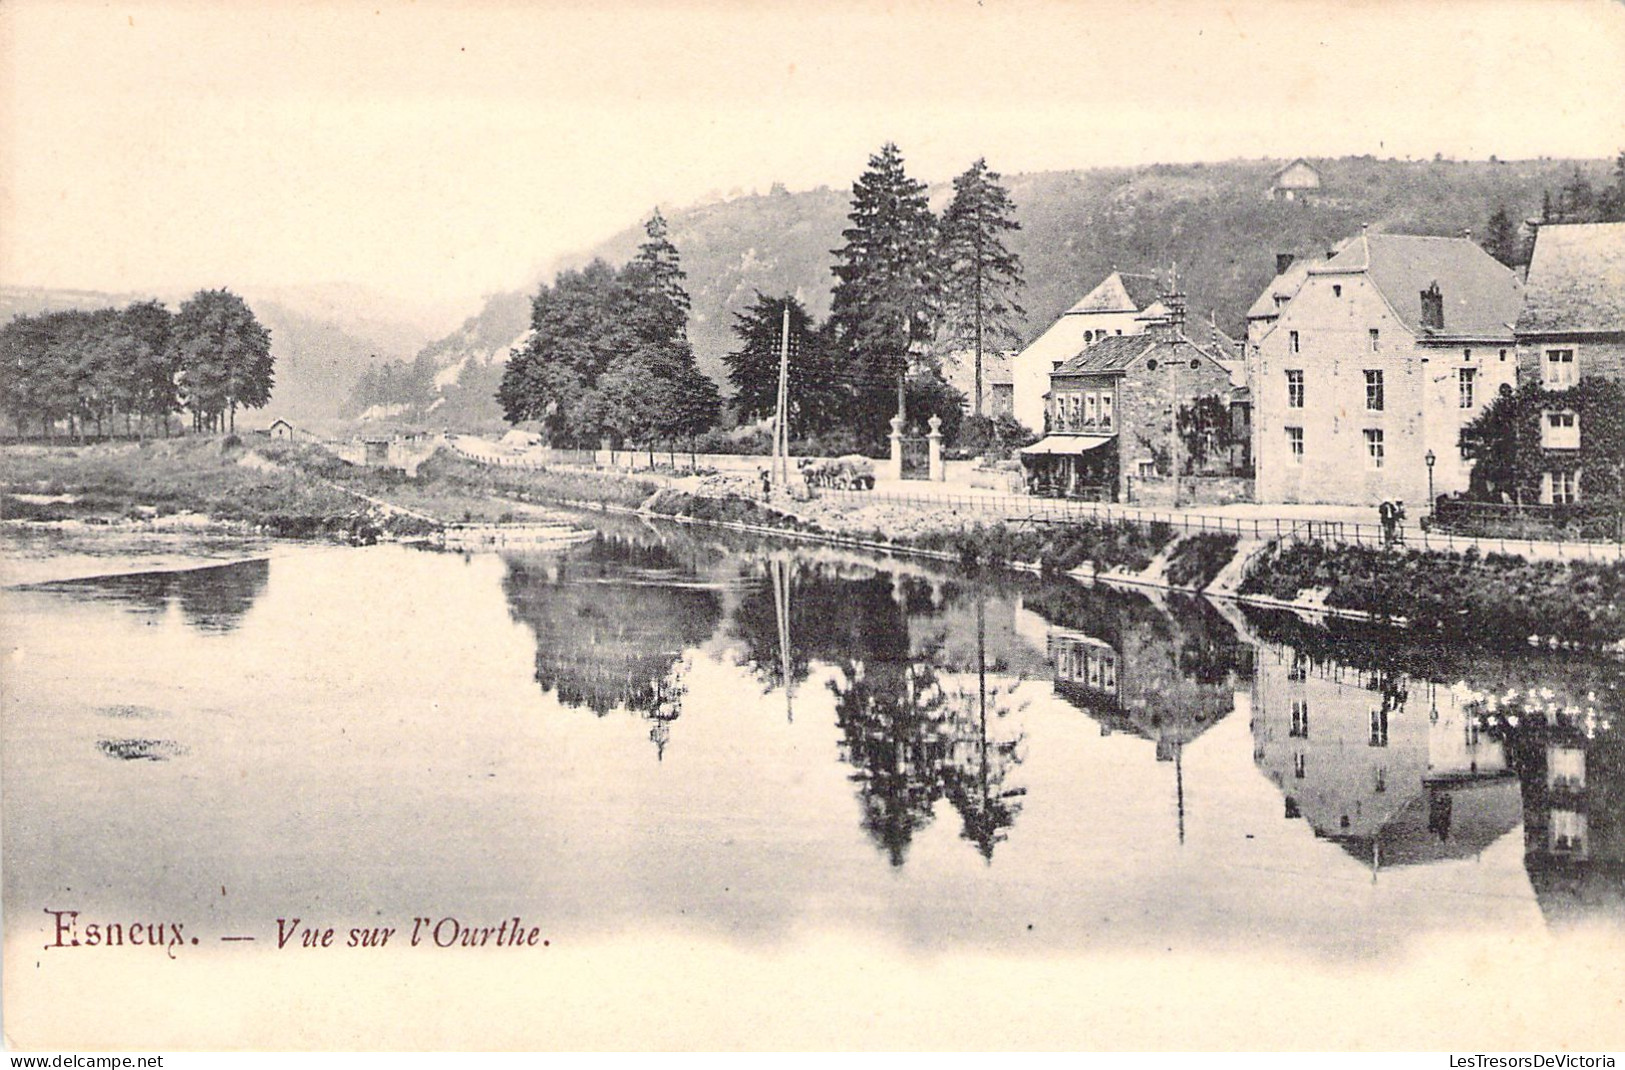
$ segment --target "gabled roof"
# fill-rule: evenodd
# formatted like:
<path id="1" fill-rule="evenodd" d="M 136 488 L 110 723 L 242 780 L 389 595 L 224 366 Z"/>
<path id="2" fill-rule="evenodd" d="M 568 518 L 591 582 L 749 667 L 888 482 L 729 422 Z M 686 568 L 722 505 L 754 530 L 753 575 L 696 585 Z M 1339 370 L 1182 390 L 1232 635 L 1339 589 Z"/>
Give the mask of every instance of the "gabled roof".
<path id="1" fill-rule="evenodd" d="M 1249 320 L 1278 317 L 1280 306 L 1275 298 L 1282 297 L 1289 301 L 1298 291 L 1307 277 L 1310 268 L 1316 262 L 1310 257 L 1299 257 L 1283 272 L 1277 275 L 1249 309 L 1245 317 Z"/>
<path id="2" fill-rule="evenodd" d="M 1188 360 L 1194 356 L 1208 360 L 1229 374 L 1231 369 L 1206 347 L 1199 345 L 1183 334 L 1172 334 L 1155 330 L 1144 334 L 1109 337 L 1088 347 L 1061 366 L 1051 375 L 1090 374 L 1119 374 L 1144 357 L 1155 356 L 1160 360 Z"/>
<path id="3" fill-rule="evenodd" d="M 1616 223 L 1549 225 L 1539 227 L 1517 330 L 1521 334 L 1625 331 L 1625 222 Z"/>
<path id="4" fill-rule="evenodd" d="M 1155 346 L 1157 338 L 1149 334 L 1138 334 L 1109 337 L 1095 343 L 1069 359 L 1053 374 L 1119 372 L 1132 364 L 1139 356 Z"/>
<path id="5" fill-rule="evenodd" d="M 1110 275 L 1067 311 L 1066 315 L 1097 312 L 1140 312 L 1160 298 L 1161 286 L 1156 276 L 1114 271 Z"/>
<path id="6" fill-rule="evenodd" d="M 1365 274 L 1412 333 L 1422 337 L 1451 338 L 1509 338 L 1523 304 L 1523 289 L 1515 274 L 1469 239 L 1385 234 L 1363 234 L 1348 243 L 1333 258 L 1310 265 L 1308 275 Z M 1437 283 L 1443 297 L 1444 321 L 1442 332 L 1422 328 L 1420 293 Z"/>
<path id="7" fill-rule="evenodd" d="M 1299 166 L 1306 168 L 1314 174 L 1316 186 L 1319 182 L 1319 170 L 1307 160 L 1300 157 L 1288 163 L 1275 172 L 1272 182 L 1278 184 L 1283 176 L 1288 172 Z"/>

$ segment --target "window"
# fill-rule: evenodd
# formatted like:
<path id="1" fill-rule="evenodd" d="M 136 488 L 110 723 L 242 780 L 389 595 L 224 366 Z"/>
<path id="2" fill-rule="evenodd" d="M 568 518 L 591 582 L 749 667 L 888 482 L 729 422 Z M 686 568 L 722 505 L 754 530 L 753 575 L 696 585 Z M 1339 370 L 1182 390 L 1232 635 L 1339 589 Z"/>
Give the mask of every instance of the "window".
<path id="1" fill-rule="evenodd" d="M 1306 775 L 1306 759 L 1304 753 L 1300 752 L 1294 755 L 1294 777 L 1297 779 L 1304 779 Z"/>
<path id="2" fill-rule="evenodd" d="M 1570 411 L 1548 411 L 1543 413 L 1542 434 L 1542 447 L 1548 449 L 1579 449 L 1580 439 L 1577 413 Z"/>
<path id="3" fill-rule="evenodd" d="M 1476 369 L 1470 368 L 1459 368 L 1458 372 L 1459 404 L 1460 409 L 1473 409 L 1475 404 L 1475 391 Z"/>
<path id="4" fill-rule="evenodd" d="M 1547 349 L 1545 353 L 1545 359 L 1543 367 L 1543 386 L 1549 390 L 1558 390 L 1570 388 L 1577 384 L 1575 353 L 1574 349 Z"/>
<path id="5" fill-rule="evenodd" d="M 1384 409 L 1383 371 L 1379 370 L 1365 370 L 1365 382 L 1366 407 L 1368 411 L 1380 412 Z"/>
<path id="6" fill-rule="evenodd" d="M 1309 714 L 1307 700 L 1295 699 L 1292 704 L 1290 737 L 1307 739 L 1309 735 Z"/>
<path id="7" fill-rule="evenodd" d="M 1373 328 L 1368 331 L 1370 351 L 1375 352 L 1379 351 L 1380 347 L 1380 333 L 1378 329 Z"/>
<path id="8" fill-rule="evenodd" d="M 1464 361 L 1470 361 L 1472 358 L 1472 348 L 1463 348 L 1463 357 Z"/>
<path id="9" fill-rule="evenodd" d="M 1288 463 L 1299 467 L 1303 464 L 1305 451 L 1304 440 L 1304 430 L 1300 427 L 1289 427 L 1285 429 L 1289 448 Z"/>
<path id="10" fill-rule="evenodd" d="M 1086 424 L 1092 424 L 1096 423 L 1098 416 L 1097 410 L 1098 402 L 1097 394 L 1091 393 L 1086 396 L 1086 405 L 1085 420 Z"/>
<path id="11" fill-rule="evenodd" d="M 1385 447 L 1383 429 L 1365 429 L 1364 435 L 1367 451 L 1367 467 L 1374 470 L 1383 468 Z"/>
<path id="12" fill-rule="evenodd" d="M 1290 351 L 1295 354 L 1300 352 L 1300 337 L 1299 332 L 1294 330 L 1289 333 Z"/>
<path id="13" fill-rule="evenodd" d="M 1338 284 L 1334 284 L 1332 288 L 1334 298 L 1340 298 L 1342 294 L 1342 286 Z"/>
<path id="14" fill-rule="evenodd" d="M 1113 407 L 1113 394 L 1104 392 L 1101 396 L 1101 424 L 1103 428 L 1108 429 L 1112 427 Z"/>
<path id="15" fill-rule="evenodd" d="M 1543 475 L 1542 486 L 1543 501 L 1547 504 L 1556 505 L 1569 505 L 1579 502 L 1580 476 L 1578 471 L 1566 471 L 1564 472 L 1548 472 Z"/>
<path id="16" fill-rule="evenodd" d="M 1505 362 L 1507 355 L 1507 350 L 1503 348 L 1499 350 L 1499 362 Z"/>
<path id="17" fill-rule="evenodd" d="M 1304 407 L 1305 390 L 1304 375 L 1303 370 L 1288 370 L 1286 374 L 1287 383 L 1288 407 L 1299 409 Z"/>

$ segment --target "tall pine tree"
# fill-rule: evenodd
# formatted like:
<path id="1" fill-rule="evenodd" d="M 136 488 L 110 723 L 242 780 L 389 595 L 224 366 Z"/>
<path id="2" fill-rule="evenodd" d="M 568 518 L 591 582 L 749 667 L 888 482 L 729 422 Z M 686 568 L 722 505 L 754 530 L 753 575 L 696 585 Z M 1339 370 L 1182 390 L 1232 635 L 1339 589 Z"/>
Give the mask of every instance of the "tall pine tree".
<path id="1" fill-rule="evenodd" d="M 936 253 L 936 221 L 928 205 L 925 185 L 908 177 L 900 150 L 890 141 L 869 162 L 868 170 L 854 183 L 850 226 L 842 232 L 846 244 L 837 251 L 831 317 L 837 343 L 848 356 L 847 372 L 854 386 L 853 429 L 866 439 L 879 440 L 892 413 L 903 410 L 903 384 L 913 350 L 930 340 L 939 316 L 940 290 Z"/>
<path id="2" fill-rule="evenodd" d="M 1516 228 L 1505 206 L 1499 206 L 1489 219 L 1487 225 L 1487 232 L 1481 246 L 1494 258 L 1509 268 L 1517 266 L 1520 259 L 1520 251 Z"/>
<path id="3" fill-rule="evenodd" d="M 981 417 L 984 392 L 983 361 L 986 345 L 1012 345 L 1020 341 L 1018 324 L 1025 311 L 1017 301 L 1023 282 L 1020 260 L 1004 243 L 1004 234 L 1019 229 L 1012 202 L 997 173 L 988 169 L 985 159 L 979 159 L 954 181 L 955 196 L 943 215 L 940 238 L 945 324 L 954 349 L 974 353 L 973 415 Z"/>

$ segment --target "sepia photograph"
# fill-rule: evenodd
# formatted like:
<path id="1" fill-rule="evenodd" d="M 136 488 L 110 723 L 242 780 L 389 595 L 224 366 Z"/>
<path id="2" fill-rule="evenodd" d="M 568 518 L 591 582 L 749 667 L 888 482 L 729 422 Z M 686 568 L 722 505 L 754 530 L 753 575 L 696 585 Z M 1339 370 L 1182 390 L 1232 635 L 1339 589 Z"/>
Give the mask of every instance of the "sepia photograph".
<path id="1" fill-rule="evenodd" d="M 1625 5 L 1614 0 L 965 0 L 856 1 L 0 0 L 0 1027 L 8 1053 L 739 1051 L 1393 1052 L 1551 1057 L 1528 1065 L 1612 1067 L 1625 1036 Z"/>

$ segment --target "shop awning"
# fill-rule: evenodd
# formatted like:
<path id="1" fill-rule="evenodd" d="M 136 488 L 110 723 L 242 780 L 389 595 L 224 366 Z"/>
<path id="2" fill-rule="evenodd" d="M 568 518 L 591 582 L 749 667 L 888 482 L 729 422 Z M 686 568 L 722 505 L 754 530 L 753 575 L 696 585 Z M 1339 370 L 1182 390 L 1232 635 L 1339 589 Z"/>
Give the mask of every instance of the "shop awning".
<path id="1" fill-rule="evenodd" d="M 1063 434 L 1047 436 L 1036 443 L 1021 449 L 1020 453 L 1027 456 L 1046 455 L 1058 456 L 1081 455 L 1113 441 L 1115 436 Z"/>

